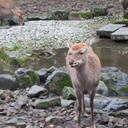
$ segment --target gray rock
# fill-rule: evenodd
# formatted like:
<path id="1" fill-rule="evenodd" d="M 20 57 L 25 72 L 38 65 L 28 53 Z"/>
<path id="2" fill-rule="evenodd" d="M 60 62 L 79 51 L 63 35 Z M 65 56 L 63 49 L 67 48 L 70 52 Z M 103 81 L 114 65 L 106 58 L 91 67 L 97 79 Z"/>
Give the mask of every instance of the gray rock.
<path id="1" fill-rule="evenodd" d="M 48 76 L 47 69 L 45 68 L 43 68 L 35 72 L 39 75 L 40 81 L 41 83 L 45 83 Z"/>
<path id="2" fill-rule="evenodd" d="M 15 71 L 15 75 L 19 85 L 19 88 L 24 88 L 29 87 L 35 84 L 38 84 L 39 82 L 39 76 L 35 71 L 31 69 L 20 68 Z"/>
<path id="3" fill-rule="evenodd" d="M 126 109 L 128 108 L 128 99 L 121 99 L 115 98 L 111 98 L 111 102 L 108 104 L 107 104 L 106 108 L 105 106 L 103 110 L 106 111 L 117 111 L 121 110 Z"/>
<path id="4" fill-rule="evenodd" d="M 55 20 L 68 20 L 69 16 L 69 11 L 65 10 L 54 10 L 50 12 L 52 13 L 51 14 L 50 19 Z"/>
<path id="5" fill-rule="evenodd" d="M 30 89 L 27 94 L 29 97 L 37 97 L 43 93 L 48 91 L 47 90 L 47 89 L 43 87 L 37 85 L 33 85 Z"/>
<path id="6" fill-rule="evenodd" d="M 114 112 L 111 113 L 112 116 L 117 117 L 128 117 L 128 109 L 124 109 L 126 110 L 121 110 Z"/>
<path id="7" fill-rule="evenodd" d="M 97 93 L 101 94 L 105 96 L 109 95 L 108 94 L 108 89 L 104 82 L 102 81 L 100 81 L 97 89 Z"/>
<path id="8" fill-rule="evenodd" d="M 45 108 L 54 107 L 59 105 L 60 106 L 61 105 L 61 101 L 60 97 L 56 97 L 56 98 L 42 99 L 36 100 L 33 104 L 33 105 L 36 109 L 40 109 Z"/>
<path id="9" fill-rule="evenodd" d="M 5 124 L 9 125 L 13 125 L 19 128 L 25 128 L 26 127 L 26 123 L 22 121 L 17 120 L 19 119 L 14 118 L 13 119 L 6 121 Z"/>
<path id="10" fill-rule="evenodd" d="M 67 107 L 71 105 L 72 104 L 74 104 L 74 101 L 73 100 L 69 100 L 61 99 L 61 106 L 63 107 Z"/>
<path id="11" fill-rule="evenodd" d="M 55 124 L 53 125 L 57 124 L 60 124 L 64 122 L 64 119 L 62 117 L 56 116 L 50 116 L 45 119 L 46 124 Z"/>
<path id="12" fill-rule="evenodd" d="M 54 71 L 50 76 L 49 75 L 47 79 L 44 87 L 50 91 L 51 91 L 56 94 L 59 95 L 63 94 L 62 93 L 62 89 L 66 86 L 71 86 L 72 85 L 71 82 L 69 75 L 65 72 L 60 70 L 58 70 Z"/>
<path id="13" fill-rule="evenodd" d="M 62 91 L 62 95 L 64 99 L 71 100 L 71 99 L 75 100 L 76 98 L 75 92 L 73 88 L 69 87 L 64 87 Z"/>
<path id="14" fill-rule="evenodd" d="M 109 121 L 109 114 L 107 113 L 103 113 L 101 116 L 100 123 L 103 124 L 107 124 Z"/>
<path id="15" fill-rule="evenodd" d="M 106 97 L 99 94 L 96 94 L 94 101 L 94 109 L 104 110 L 102 109 L 104 108 L 111 102 L 111 98 Z M 90 108 L 90 99 L 88 95 L 85 95 L 84 99 L 85 97 L 85 104 L 87 108 Z"/>
<path id="16" fill-rule="evenodd" d="M 16 101 L 14 107 L 15 109 L 19 110 L 24 106 L 26 105 L 28 100 L 27 96 L 24 96 L 20 95 Z"/>
<path id="17" fill-rule="evenodd" d="M 104 6 L 92 6 L 91 8 L 91 12 L 92 12 L 94 16 L 106 16 L 108 13 L 108 8 Z"/>
<path id="18" fill-rule="evenodd" d="M 4 89 L 15 90 L 19 87 L 17 82 L 16 78 L 11 75 L 7 74 L 4 74 L 0 75 L 0 89 Z"/>
<path id="19" fill-rule="evenodd" d="M 128 40 L 128 28 L 126 27 L 122 27 L 124 28 L 121 28 L 111 34 L 111 39 L 114 40 Z"/>
<path id="20" fill-rule="evenodd" d="M 124 18 L 128 19 L 128 11 L 127 9 L 124 13 Z"/>
<path id="21" fill-rule="evenodd" d="M 112 38 L 111 34 L 122 27 L 126 26 L 124 25 L 126 24 L 110 24 L 106 25 L 100 28 L 96 31 L 98 36 L 106 36 L 110 37 L 110 35 L 112 39 L 113 37 Z"/>
<path id="22" fill-rule="evenodd" d="M 127 91 L 128 75 L 122 72 L 118 69 L 113 67 L 108 67 L 104 68 L 101 74 L 101 80 L 104 81 L 104 82 L 108 88 L 109 94 L 109 96 L 119 95 L 120 96 L 126 96 L 128 95 Z"/>

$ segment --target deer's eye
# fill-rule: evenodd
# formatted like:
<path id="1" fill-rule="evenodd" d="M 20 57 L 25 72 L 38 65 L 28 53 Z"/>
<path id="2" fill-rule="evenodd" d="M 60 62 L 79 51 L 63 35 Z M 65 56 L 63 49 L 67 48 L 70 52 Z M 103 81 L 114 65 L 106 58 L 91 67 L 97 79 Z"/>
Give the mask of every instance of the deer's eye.
<path id="1" fill-rule="evenodd" d="M 85 53 L 81 52 L 83 51 L 79 52 L 80 55 L 81 53 L 81 55 Z"/>
<path id="2" fill-rule="evenodd" d="M 68 55 L 72 55 L 71 51 L 70 53 L 69 51 Z"/>

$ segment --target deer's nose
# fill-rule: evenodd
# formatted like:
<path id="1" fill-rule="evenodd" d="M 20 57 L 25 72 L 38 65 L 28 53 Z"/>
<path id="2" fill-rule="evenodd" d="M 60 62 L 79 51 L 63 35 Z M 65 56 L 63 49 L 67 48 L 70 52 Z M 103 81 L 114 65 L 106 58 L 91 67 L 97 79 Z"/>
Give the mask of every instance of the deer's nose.
<path id="1" fill-rule="evenodd" d="M 70 60 L 69 62 L 69 66 L 70 65 L 74 64 L 74 60 Z"/>

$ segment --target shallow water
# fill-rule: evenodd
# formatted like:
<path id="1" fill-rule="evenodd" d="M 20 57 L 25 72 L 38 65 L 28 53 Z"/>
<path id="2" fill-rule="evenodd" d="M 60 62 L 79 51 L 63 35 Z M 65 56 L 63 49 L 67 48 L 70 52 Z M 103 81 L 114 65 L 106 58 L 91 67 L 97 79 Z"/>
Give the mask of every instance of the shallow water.
<path id="1" fill-rule="evenodd" d="M 92 46 L 94 50 L 99 57 L 101 61 L 102 65 L 102 67 L 109 66 L 113 66 L 118 68 L 122 71 L 128 74 L 128 43 L 124 43 L 124 42 L 117 43 L 113 41 L 112 41 L 109 39 L 99 39 L 99 41 L 98 42 L 93 44 L 93 46 Z M 36 69 L 40 67 L 40 68 L 43 67 L 47 67 L 47 68 L 53 65 L 53 66 L 58 67 L 66 66 L 65 65 L 65 59 L 68 49 L 66 48 L 62 48 L 64 49 L 58 49 L 53 51 L 57 54 L 51 58 L 46 60 L 42 60 L 39 64 L 40 65 L 35 66 Z"/>
<path id="2" fill-rule="evenodd" d="M 102 67 L 109 66 L 113 66 L 118 68 L 122 71 L 128 74 L 128 43 L 122 43 L 124 42 L 116 43 L 115 42 L 108 39 L 99 39 L 97 43 L 94 43 L 92 47 L 93 47 L 94 50 L 99 57 L 101 61 L 102 65 Z M 52 51 L 56 54 L 53 57 L 49 58 L 41 58 L 41 60 L 33 65 L 29 64 L 28 66 L 27 64 L 27 68 L 31 68 L 35 70 L 37 70 L 43 68 L 48 68 L 52 66 L 54 66 L 58 68 L 61 67 L 65 66 L 65 59 L 68 49 L 69 48 L 63 48 L 59 49 L 55 49 Z M 0 62 L 0 74 L 12 72 L 13 72 L 19 67 L 13 66 L 6 66 L 8 68 L 5 68 L 5 65 Z M 4 65 L 4 70 L 3 68 Z"/>

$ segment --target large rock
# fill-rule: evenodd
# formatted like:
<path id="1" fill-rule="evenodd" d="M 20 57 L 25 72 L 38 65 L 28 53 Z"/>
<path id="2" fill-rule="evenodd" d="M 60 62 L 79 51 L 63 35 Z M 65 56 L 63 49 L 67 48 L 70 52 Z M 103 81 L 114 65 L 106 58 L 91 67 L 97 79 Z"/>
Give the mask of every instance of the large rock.
<path id="1" fill-rule="evenodd" d="M 69 16 L 69 11 L 65 10 L 53 10 L 52 12 L 51 10 L 51 15 L 50 19 L 55 20 L 68 20 Z"/>
<path id="2" fill-rule="evenodd" d="M 108 8 L 104 6 L 92 6 L 91 8 L 91 12 L 92 12 L 94 16 L 106 16 L 108 13 Z"/>
<path id="3" fill-rule="evenodd" d="M 63 94 L 62 93 L 62 89 L 66 86 L 71 86 L 72 85 L 71 82 L 69 75 L 65 72 L 60 70 L 57 70 L 53 72 L 47 79 L 44 87 L 50 91 L 51 91 L 56 94 L 59 95 Z"/>
<path id="4" fill-rule="evenodd" d="M 110 37 L 113 32 L 114 32 L 120 28 L 125 26 L 125 24 L 110 24 L 106 25 L 102 27 L 97 30 L 97 35 L 100 36 Z"/>
<path id="5" fill-rule="evenodd" d="M 46 124 L 49 125 L 47 124 L 51 125 L 49 124 L 55 124 L 53 125 L 58 124 L 64 123 L 64 119 L 62 117 L 56 116 L 48 116 L 45 120 Z"/>
<path id="6" fill-rule="evenodd" d="M 64 87 L 62 91 L 62 95 L 64 99 L 70 100 L 73 99 L 73 100 L 77 98 L 76 97 L 74 89 L 70 87 Z"/>
<path id="7" fill-rule="evenodd" d="M 33 105 L 36 109 L 40 109 L 44 108 L 45 109 L 50 107 L 54 107 L 59 105 L 60 106 L 61 105 L 61 101 L 60 97 L 54 97 L 56 98 L 42 99 L 36 100 L 33 104 Z"/>
<path id="8" fill-rule="evenodd" d="M 42 94 L 42 93 L 47 92 L 47 91 L 48 90 L 43 87 L 37 85 L 33 85 L 30 89 L 27 94 L 29 97 L 37 97 Z"/>
<path id="9" fill-rule="evenodd" d="M 111 34 L 111 39 L 114 40 L 128 40 L 128 27 L 124 27 L 119 29 L 118 30 Z"/>
<path id="10" fill-rule="evenodd" d="M 4 75 L 0 75 L 0 89 L 4 89 L 15 90 L 19 87 L 17 82 L 16 78 L 11 75 L 7 74 L 2 74 Z"/>
<path id="11" fill-rule="evenodd" d="M 97 93 L 101 94 L 105 96 L 108 96 L 108 89 L 106 85 L 103 81 L 100 81 L 97 89 Z"/>
<path id="12" fill-rule="evenodd" d="M 128 75 L 122 72 L 118 69 L 114 67 L 107 67 L 103 68 L 101 75 L 101 80 L 105 83 L 108 88 L 108 91 L 109 95 L 113 96 L 117 95 L 122 96 L 127 96 L 128 94 L 128 85 L 127 87 L 128 79 Z"/>
<path id="13" fill-rule="evenodd" d="M 19 85 L 19 88 L 24 88 L 29 87 L 35 84 L 38 84 L 39 82 L 39 76 L 34 70 L 30 69 L 20 68 L 21 69 L 17 69 L 15 72 L 15 75 Z"/>

